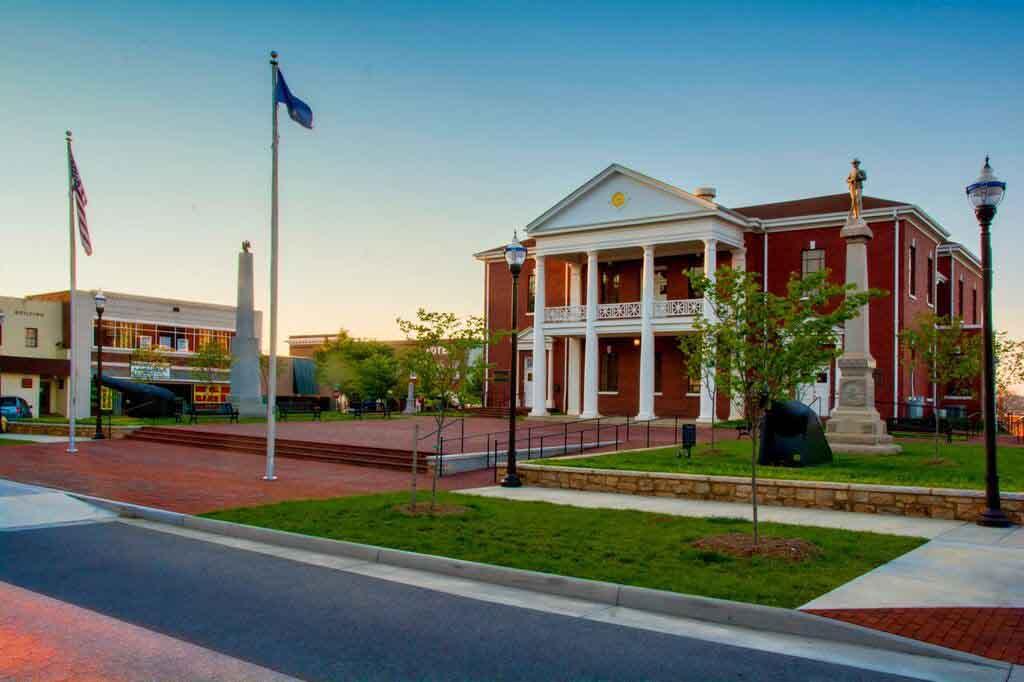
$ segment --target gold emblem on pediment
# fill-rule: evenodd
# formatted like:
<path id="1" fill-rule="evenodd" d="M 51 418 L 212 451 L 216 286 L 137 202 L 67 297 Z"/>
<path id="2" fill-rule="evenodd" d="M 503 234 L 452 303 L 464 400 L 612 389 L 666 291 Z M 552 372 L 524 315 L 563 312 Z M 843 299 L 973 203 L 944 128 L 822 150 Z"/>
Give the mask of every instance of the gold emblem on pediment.
<path id="1" fill-rule="evenodd" d="M 618 208 L 622 208 L 627 202 L 627 197 L 625 193 L 621 192 L 615 192 L 611 197 L 610 202 L 613 207 Z"/>

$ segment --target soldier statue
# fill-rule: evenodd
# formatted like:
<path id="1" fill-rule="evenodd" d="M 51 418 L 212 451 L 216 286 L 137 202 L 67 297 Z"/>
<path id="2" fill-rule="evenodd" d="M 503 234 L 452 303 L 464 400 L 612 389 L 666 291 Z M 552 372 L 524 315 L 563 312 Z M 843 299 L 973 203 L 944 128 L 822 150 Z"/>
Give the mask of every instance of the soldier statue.
<path id="1" fill-rule="evenodd" d="M 250 252 L 251 246 L 251 242 L 248 240 L 246 240 L 242 242 L 242 248 L 243 252 L 248 253 Z"/>
<path id="2" fill-rule="evenodd" d="M 855 158 L 852 161 L 852 168 L 846 180 L 849 190 L 851 203 L 848 221 L 852 222 L 860 219 L 862 211 L 863 188 L 863 184 L 866 179 L 866 172 L 860 169 L 860 160 Z"/>

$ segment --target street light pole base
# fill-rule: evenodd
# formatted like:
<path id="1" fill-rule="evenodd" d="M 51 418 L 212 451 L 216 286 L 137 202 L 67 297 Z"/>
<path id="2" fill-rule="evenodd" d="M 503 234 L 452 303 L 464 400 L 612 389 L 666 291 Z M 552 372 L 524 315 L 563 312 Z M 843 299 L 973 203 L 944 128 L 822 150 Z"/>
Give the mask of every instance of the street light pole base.
<path id="1" fill-rule="evenodd" d="M 278 480 L 278 476 L 264 476 L 263 475 L 262 480 L 269 481 L 274 481 Z"/>
<path id="2" fill-rule="evenodd" d="M 102 440 L 106 438 L 104 434 L 102 433 L 97 433 L 93 435 L 93 440 Z"/>
<path id="3" fill-rule="evenodd" d="M 976 522 L 979 526 L 987 527 L 1004 528 L 1013 525 L 1001 509 L 986 509 L 979 517 Z"/>
<path id="4" fill-rule="evenodd" d="M 518 475 L 513 473 L 514 474 L 509 474 L 504 477 L 500 484 L 502 487 L 506 487 L 513 488 L 522 487 L 522 482 Z"/>

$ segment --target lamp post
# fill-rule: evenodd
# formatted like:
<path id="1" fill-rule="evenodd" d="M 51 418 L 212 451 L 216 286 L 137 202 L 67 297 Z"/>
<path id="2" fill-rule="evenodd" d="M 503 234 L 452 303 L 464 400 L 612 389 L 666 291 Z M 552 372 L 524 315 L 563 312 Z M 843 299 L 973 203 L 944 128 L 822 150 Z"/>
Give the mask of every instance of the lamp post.
<path id="1" fill-rule="evenodd" d="M 511 339 L 509 425 L 507 460 L 507 473 L 501 483 L 502 487 L 521 487 L 522 483 L 518 475 L 516 465 L 516 440 L 517 383 L 518 283 L 518 279 L 527 254 L 527 249 L 514 238 L 513 242 L 505 247 L 505 258 L 512 276 Z"/>
<path id="2" fill-rule="evenodd" d="M 103 335 L 102 316 L 105 308 L 106 298 L 102 290 L 98 290 L 94 297 L 95 308 L 97 313 L 97 364 L 96 387 L 96 418 L 94 440 L 100 440 L 105 438 L 103 434 L 101 421 L 102 415 L 102 402 L 101 398 L 102 388 L 102 366 L 103 344 Z"/>
<path id="3" fill-rule="evenodd" d="M 973 207 L 980 226 L 982 259 L 984 303 L 983 330 L 983 411 L 985 428 L 986 482 L 986 508 L 977 521 L 978 525 L 992 527 L 1005 527 L 1011 524 L 1001 508 L 997 470 L 996 441 L 998 428 L 996 414 L 995 371 L 992 308 L 992 259 L 990 227 L 996 213 L 996 208 L 1005 194 L 1006 184 L 995 177 L 987 157 L 977 180 L 966 188 L 967 197 Z"/>

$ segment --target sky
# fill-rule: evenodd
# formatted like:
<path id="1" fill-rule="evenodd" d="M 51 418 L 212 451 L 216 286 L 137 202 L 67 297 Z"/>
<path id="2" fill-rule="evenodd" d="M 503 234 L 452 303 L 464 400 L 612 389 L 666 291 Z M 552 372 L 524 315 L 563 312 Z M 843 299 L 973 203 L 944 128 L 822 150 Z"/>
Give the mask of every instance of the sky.
<path id="1" fill-rule="evenodd" d="M 358 337 L 399 338 L 395 317 L 411 317 L 419 306 L 467 315 L 482 313 L 483 267 L 471 254 L 499 244 L 613 161 L 681 187 L 716 186 L 720 204 L 734 206 L 844 192 L 850 157 L 859 156 L 868 175 L 865 194 L 917 203 L 976 253 L 978 227 L 963 195 L 986 155 L 1009 188 L 994 225 L 996 325 L 1024 337 L 1024 259 L 1019 248 L 1024 210 L 1024 40 L 1024 3 L 990 1 L 983 10 L 963 2 L 572 2 L 502 3 L 420 2 L 7 2 L 0 31 L 6 61 L 0 134 L 0 295 L 20 295 L 68 288 L 65 129 L 73 129 L 76 159 L 87 189 L 94 256 L 79 255 L 79 287 L 234 304 L 237 253 L 246 238 L 257 256 L 256 306 L 268 310 L 271 87 L 268 52 L 276 48 L 292 92 L 312 106 L 317 127 L 306 131 L 282 115 L 280 162 L 280 336 L 347 329 Z"/>

